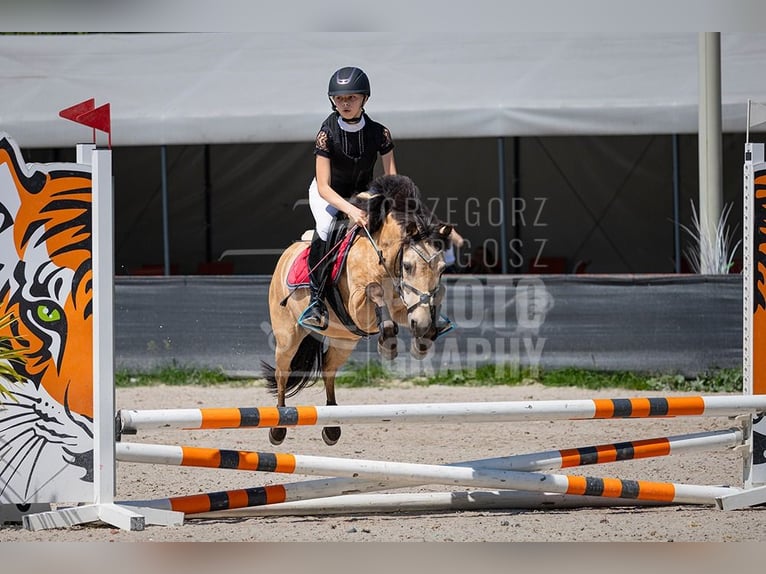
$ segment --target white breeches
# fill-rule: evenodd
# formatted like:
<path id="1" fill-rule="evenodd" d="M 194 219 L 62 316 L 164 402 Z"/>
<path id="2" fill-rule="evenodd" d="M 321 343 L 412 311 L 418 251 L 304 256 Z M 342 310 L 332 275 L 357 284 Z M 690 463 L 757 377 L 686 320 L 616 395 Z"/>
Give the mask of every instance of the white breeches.
<path id="1" fill-rule="evenodd" d="M 313 179 L 309 189 L 309 205 L 316 224 L 315 229 L 323 241 L 327 240 L 329 230 L 334 219 L 339 211 L 324 200 L 319 193 L 316 179 Z"/>

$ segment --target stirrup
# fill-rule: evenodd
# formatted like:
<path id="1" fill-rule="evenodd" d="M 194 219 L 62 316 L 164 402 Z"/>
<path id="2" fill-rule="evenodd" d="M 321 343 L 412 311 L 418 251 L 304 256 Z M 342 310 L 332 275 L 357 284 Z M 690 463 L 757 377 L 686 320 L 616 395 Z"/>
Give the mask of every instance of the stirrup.
<path id="1" fill-rule="evenodd" d="M 434 341 L 441 336 L 453 330 L 456 326 L 454 322 L 444 315 L 440 315 L 436 322 L 434 326 L 435 333 L 431 341 Z"/>
<path id="2" fill-rule="evenodd" d="M 326 330 L 329 325 L 329 318 L 327 310 L 320 301 L 312 301 L 297 320 L 298 324 L 307 329 L 316 332 L 321 332 Z"/>

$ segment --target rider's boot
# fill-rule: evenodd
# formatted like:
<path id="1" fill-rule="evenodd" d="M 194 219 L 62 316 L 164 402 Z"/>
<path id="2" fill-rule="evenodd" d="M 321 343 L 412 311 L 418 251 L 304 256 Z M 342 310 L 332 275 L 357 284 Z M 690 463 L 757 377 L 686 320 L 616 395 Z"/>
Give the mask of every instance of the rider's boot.
<path id="1" fill-rule="evenodd" d="M 309 251 L 308 260 L 311 299 L 307 307 L 298 319 L 299 324 L 311 330 L 320 332 L 326 330 L 329 323 L 329 315 L 324 302 L 324 292 L 328 271 L 330 267 L 329 262 L 333 258 L 329 257 L 323 260 L 327 250 L 327 242 L 322 239 L 315 230 Z"/>

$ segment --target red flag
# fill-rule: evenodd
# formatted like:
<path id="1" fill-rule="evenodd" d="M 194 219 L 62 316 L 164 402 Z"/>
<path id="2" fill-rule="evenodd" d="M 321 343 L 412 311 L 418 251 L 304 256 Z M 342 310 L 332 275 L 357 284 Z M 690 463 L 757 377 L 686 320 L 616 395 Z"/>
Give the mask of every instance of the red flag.
<path id="1" fill-rule="evenodd" d="M 59 112 L 59 116 L 63 118 L 78 122 L 77 117 L 87 112 L 92 111 L 95 107 L 95 98 L 89 99 L 64 109 Z"/>
<path id="2" fill-rule="evenodd" d="M 111 134 L 110 106 L 109 102 L 99 107 L 78 115 L 74 121 L 101 131 Z"/>

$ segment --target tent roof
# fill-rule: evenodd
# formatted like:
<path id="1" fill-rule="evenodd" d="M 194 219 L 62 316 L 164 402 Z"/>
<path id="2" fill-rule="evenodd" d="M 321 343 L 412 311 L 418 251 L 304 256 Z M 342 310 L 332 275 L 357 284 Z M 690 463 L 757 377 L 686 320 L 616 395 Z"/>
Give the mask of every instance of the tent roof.
<path id="1" fill-rule="evenodd" d="M 94 96 L 97 105 L 111 103 L 113 145 L 130 145 L 310 141 L 330 108 L 325 96 L 328 78 L 337 67 L 354 64 L 368 71 L 373 89 L 367 112 L 390 128 L 395 139 L 537 135 L 696 133 L 698 124 L 698 37 L 697 33 L 609 34 L 428 34 L 393 33 L 217 33 L 0 36 L 0 130 L 9 133 L 23 147 L 65 147 L 90 137 L 91 130 L 58 117 L 59 110 Z M 766 34 L 721 34 L 723 130 L 745 132 L 747 99 L 766 103 L 766 85 L 757 72 L 766 59 Z"/>

